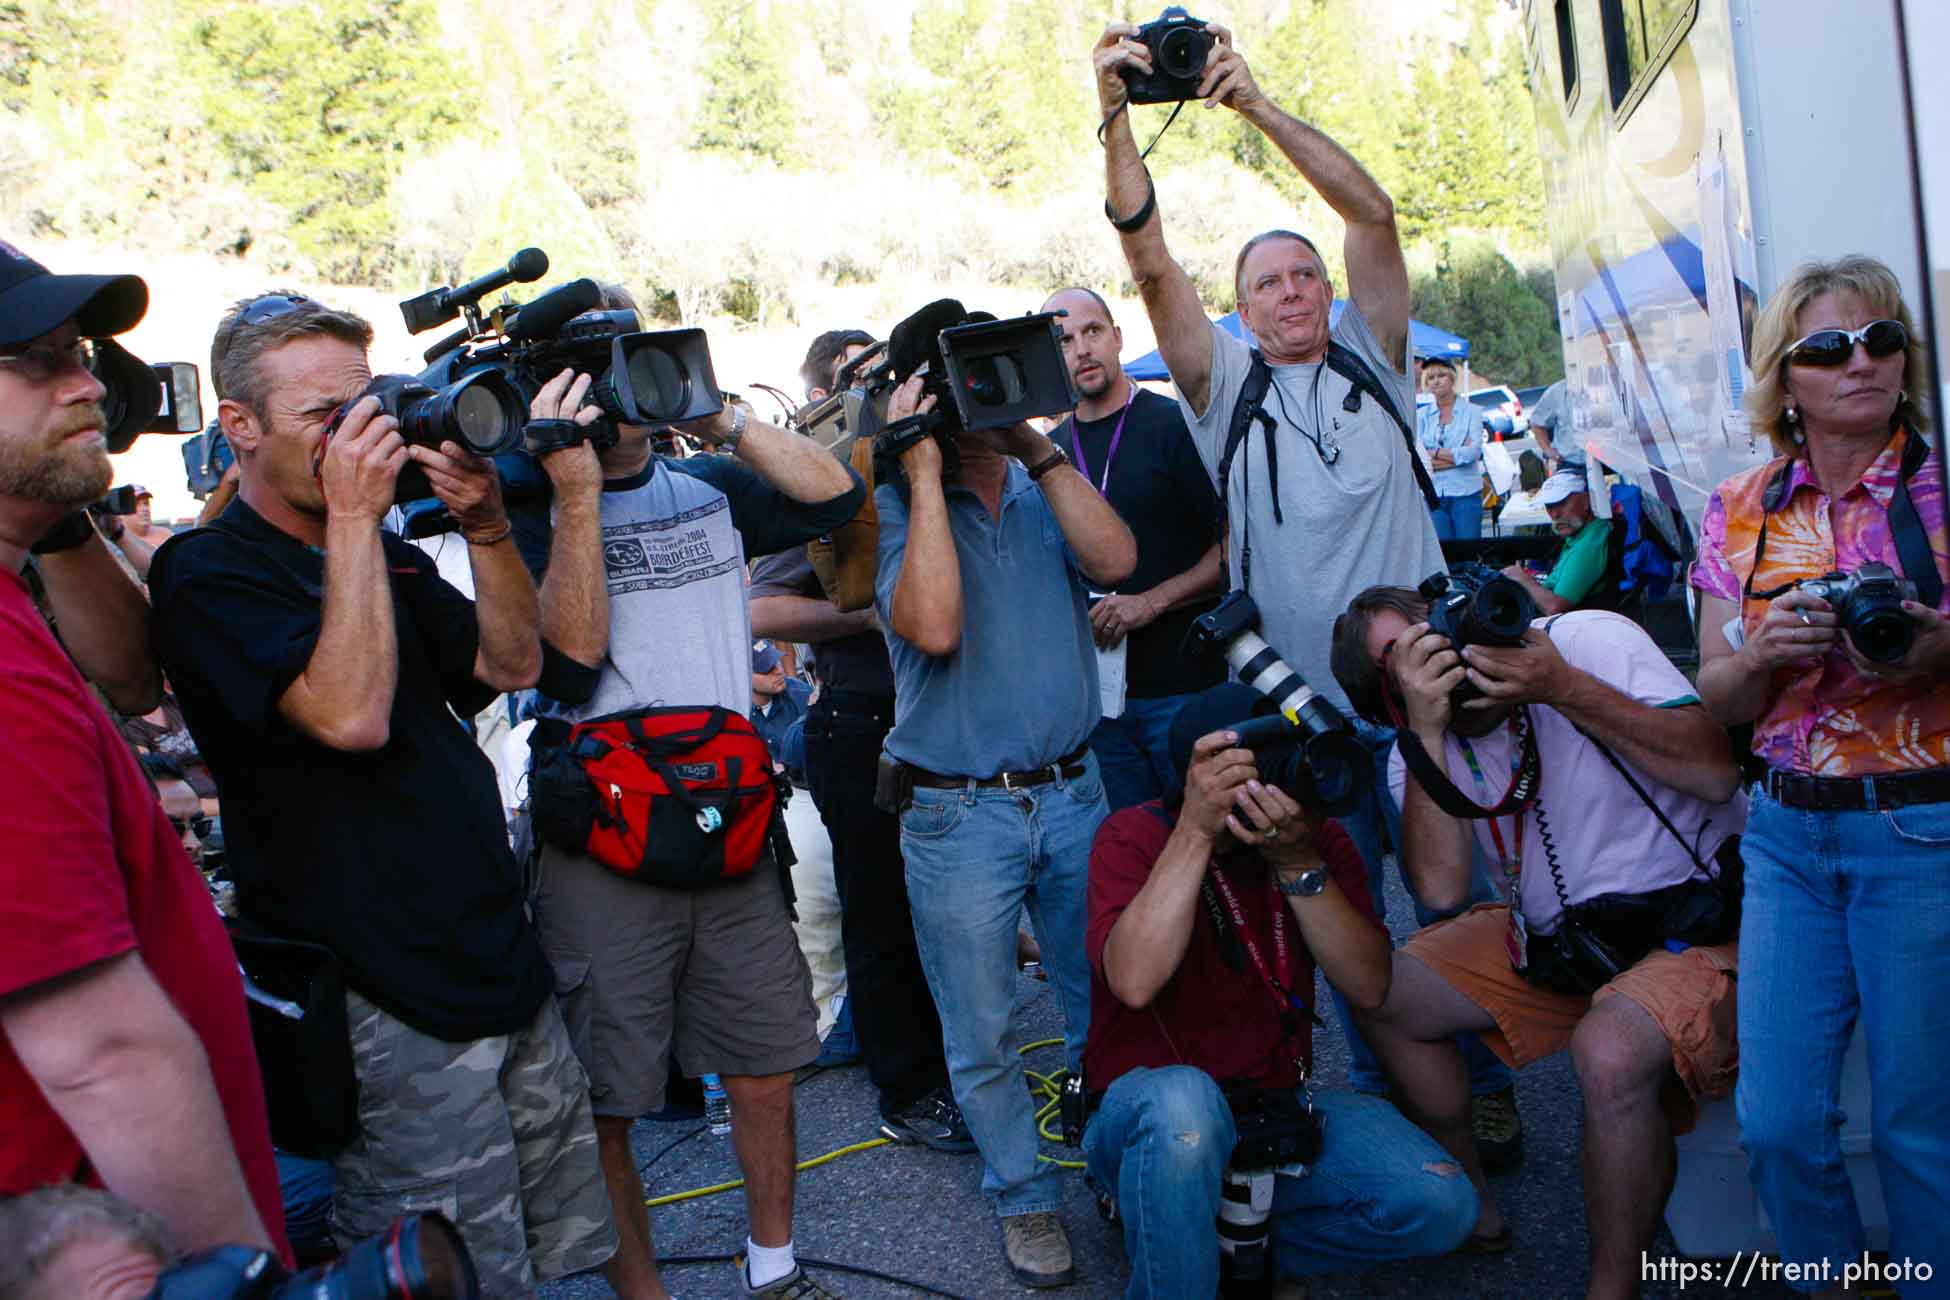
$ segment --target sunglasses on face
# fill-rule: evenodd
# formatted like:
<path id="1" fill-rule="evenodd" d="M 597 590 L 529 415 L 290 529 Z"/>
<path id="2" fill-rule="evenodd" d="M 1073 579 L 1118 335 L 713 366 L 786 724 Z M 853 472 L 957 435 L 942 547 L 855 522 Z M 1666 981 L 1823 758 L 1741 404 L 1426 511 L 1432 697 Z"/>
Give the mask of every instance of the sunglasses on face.
<path id="1" fill-rule="evenodd" d="M 1884 319 L 1871 322 L 1857 330 L 1827 329 L 1812 332 L 1791 346 L 1784 359 L 1801 365 L 1834 366 L 1848 362 L 1856 343 L 1860 342 L 1871 358 L 1883 358 L 1904 350 L 1908 342 L 1907 331 L 1899 320 Z"/>
<path id="2" fill-rule="evenodd" d="M 65 346 L 41 343 L 15 352 L 0 355 L 0 363 L 12 369 L 26 381 L 37 385 L 49 383 L 72 367 L 93 374 L 96 370 L 98 351 L 96 341 L 90 338 L 79 338 Z"/>
<path id="3" fill-rule="evenodd" d="M 168 816 L 168 820 L 180 838 L 186 831 L 192 831 L 199 840 L 207 838 L 214 822 L 214 818 L 207 815 L 197 815 L 189 818 Z"/>

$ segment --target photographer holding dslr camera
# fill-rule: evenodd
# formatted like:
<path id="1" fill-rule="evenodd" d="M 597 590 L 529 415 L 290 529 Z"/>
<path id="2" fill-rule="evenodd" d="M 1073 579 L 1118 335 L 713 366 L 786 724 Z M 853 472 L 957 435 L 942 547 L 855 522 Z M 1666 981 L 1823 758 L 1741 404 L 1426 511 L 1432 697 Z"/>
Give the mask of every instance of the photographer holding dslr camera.
<path id="1" fill-rule="evenodd" d="M 1091 852 L 1087 950 L 1092 964 L 1093 1008 L 1082 1086 L 1096 1107 L 1081 1136 L 1092 1180 L 1118 1206 L 1132 1268 L 1131 1298 L 1212 1296 L 1221 1284 L 1297 1276 L 1452 1250 L 1477 1220 L 1477 1198 L 1457 1163 L 1379 1097 L 1310 1093 L 1314 966 L 1358 1008 L 1375 1008 L 1389 995 L 1390 943 L 1369 902 L 1364 865 L 1344 830 L 1274 782 L 1280 756 L 1240 747 L 1249 717 L 1268 711 L 1263 697 L 1246 685 L 1228 682 L 1191 697 L 1170 728 L 1173 765 L 1185 774 L 1181 798 L 1120 809 L 1103 824 Z M 1225 1238 L 1204 1229 L 1218 1218 Z"/>
<path id="2" fill-rule="evenodd" d="M 1387 999 L 1359 1018 L 1403 1110 L 1465 1165 L 1481 1199 L 1481 1217 L 1464 1249 L 1473 1255 L 1507 1252 L 1512 1236 L 1484 1176 L 1456 1034 L 1473 1031 L 1513 1069 L 1568 1048 L 1581 1088 L 1584 1185 L 1591 1245 L 1590 1297 L 1635 1297 L 1676 1169 L 1673 1135 L 1693 1126 L 1697 1098 L 1725 1096 L 1739 1060 L 1734 1028 L 1739 892 L 1736 848 L 1746 804 L 1726 738 L 1682 676 L 1635 623 L 1609 611 L 1570 612 L 1539 624 L 1523 587 L 1480 566 L 1463 566 L 1414 590 L 1379 586 L 1358 595 L 1333 630 L 1336 674 L 1360 710 L 1400 728 L 1390 778 L 1402 805 L 1402 867 L 1417 891 L 1437 907 L 1459 904 L 1470 884 L 1473 843 L 1502 866 L 1509 903 L 1483 905 L 1421 931 L 1395 953 Z"/>
<path id="3" fill-rule="evenodd" d="M 356 1131 L 334 1157 L 333 1233 L 346 1248 L 410 1210 L 439 1209 L 460 1228 L 489 1296 L 527 1295 L 539 1281 L 597 1267 L 616 1250 L 590 1115 L 588 1087 L 556 1005 L 554 976 L 527 916 L 523 876 L 510 849 L 495 773 L 462 724 L 498 693 L 535 685 L 544 664 L 535 587 L 515 550 L 494 465 L 449 439 L 434 445 L 381 408 L 367 359 L 372 329 L 362 318 L 283 291 L 239 302 L 220 322 L 211 349 L 222 429 L 242 471 L 237 498 L 210 524 L 178 536 L 158 550 L 151 576 L 158 650 L 197 744 L 223 789 L 227 849 L 241 916 L 274 937 L 328 948 L 340 965 L 358 1104 Z M 459 521 L 477 595 L 472 603 L 442 579 L 426 553 L 380 528 L 411 465 Z M 552 455 L 543 464 L 553 476 L 594 475 L 588 461 Z"/>
<path id="4" fill-rule="evenodd" d="M 147 287 L 135 276 L 58 275 L 0 242 L 0 748 L 8 762 L 0 793 L 0 1102 L 0 1198 L 68 1181 L 93 1181 L 159 1217 L 179 1241 L 193 1249 L 230 1242 L 284 1251 L 278 1180 L 238 970 L 209 895 L 135 758 L 77 670 L 76 663 L 122 708 L 146 713 L 161 693 L 146 641 L 147 607 L 81 509 L 102 496 L 113 474 L 107 448 L 131 436 L 135 409 L 113 337 L 135 326 L 147 309 Z M 22 576 L 30 548 L 40 551 L 49 593 L 74 664 L 43 622 Z"/>
<path id="5" fill-rule="evenodd" d="M 1859 1020 L 1868 1053 L 1876 1160 L 1889 1213 L 1892 1256 L 1950 1259 L 1950 1174 L 1945 1167 L 1939 1086 L 1950 1038 L 1950 943 L 1946 943 L 1945 862 L 1950 850 L 1950 598 L 1941 450 L 1931 445 L 1924 402 L 1931 371 L 1895 274 L 1873 258 L 1853 256 L 1800 266 L 1761 311 L 1754 327 L 1748 408 L 1778 457 L 1719 484 L 1709 500 L 1692 581 L 1701 594 L 1699 694 L 1724 724 L 1753 723 L 1753 754 L 1766 766 L 1742 852 L 1747 866 L 1740 1011 L 1743 1067 L 1737 1103 L 1752 1179 L 1788 1259 L 1829 1260 L 1836 1273 L 1866 1249 L 1862 1219 L 1851 1195 L 1836 1123 L 1843 1055 Z M 1904 1285 L 1904 1295 L 1946 1294 L 1940 1266 L 1936 1288 Z"/>

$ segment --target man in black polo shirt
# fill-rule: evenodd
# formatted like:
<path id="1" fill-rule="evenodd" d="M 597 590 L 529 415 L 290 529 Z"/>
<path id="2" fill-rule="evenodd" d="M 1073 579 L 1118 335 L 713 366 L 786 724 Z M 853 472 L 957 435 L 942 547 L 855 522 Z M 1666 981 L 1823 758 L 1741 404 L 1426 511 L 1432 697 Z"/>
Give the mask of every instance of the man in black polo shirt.
<path id="1" fill-rule="evenodd" d="M 459 1224 L 490 1296 L 529 1295 L 539 1281 L 596 1267 L 615 1251 L 616 1239 L 598 1163 L 586 1081 L 555 1006 L 551 971 L 525 915 L 523 882 L 506 837 L 493 769 L 454 716 L 473 717 L 497 692 L 533 686 L 542 668 L 536 591 L 513 546 L 494 468 L 453 445 L 407 447 L 374 398 L 357 400 L 328 441 L 326 425 L 368 385 L 369 324 L 293 294 L 271 294 L 236 305 L 219 326 L 211 353 L 221 423 L 242 470 L 238 498 L 209 526 L 178 536 L 159 550 L 151 573 L 156 646 L 192 731 L 222 790 L 227 844 L 242 914 L 279 936 L 326 945 L 341 959 L 359 1091 L 360 1134 L 335 1159 L 334 1229 L 342 1245 L 375 1233 L 404 1211 L 438 1209 Z M 479 603 L 445 583 L 424 553 L 380 529 L 402 467 L 411 459 L 460 523 Z M 586 446 L 545 461 L 552 478 L 599 473 Z"/>
<path id="2" fill-rule="evenodd" d="M 941 1025 L 918 955 L 895 817 L 874 807 L 873 796 L 882 743 L 893 722 L 894 686 L 888 652 L 872 607 L 844 613 L 827 600 L 811 568 L 806 547 L 802 544 L 760 559 L 753 568 L 750 613 L 754 634 L 811 644 L 819 689 L 804 726 L 807 782 L 831 841 L 848 989 L 846 1006 L 868 1075 L 878 1091 L 883 1135 L 959 1154 L 975 1148 L 948 1084 Z M 801 372 L 809 403 L 827 397 L 838 369 L 874 341 L 863 330 L 828 331 L 814 340 Z"/>
<path id="3" fill-rule="evenodd" d="M 1092 605 L 1091 624 L 1100 653 L 1100 679 L 1114 681 L 1120 657 L 1124 684 L 1121 702 L 1114 688 L 1105 689 L 1104 716 L 1090 736 L 1112 811 L 1159 797 L 1175 784 L 1167 743 L 1171 723 L 1188 697 L 1224 679 L 1223 664 L 1193 664 L 1179 654 L 1186 630 L 1220 591 L 1219 504 L 1175 400 L 1140 389 L 1121 368 L 1122 337 L 1103 298 L 1085 287 L 1053 293 L 1041 310 L 1062 312 L 1063 351 L 1080 398 L 1076 412 L 1051 435 L 1085 477 L 1107 497 L 1136 537 L 1139 562 L 1130 577 Z"/>

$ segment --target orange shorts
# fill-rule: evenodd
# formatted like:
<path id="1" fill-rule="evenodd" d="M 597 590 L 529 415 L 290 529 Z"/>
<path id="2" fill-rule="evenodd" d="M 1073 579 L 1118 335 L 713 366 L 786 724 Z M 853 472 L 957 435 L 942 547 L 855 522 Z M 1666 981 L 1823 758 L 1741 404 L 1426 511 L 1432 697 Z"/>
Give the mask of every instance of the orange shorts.
<path id="1" fill-rule="evenodd" d="M 1504 943 L 1509 908 L 1504 904 L 1482 904 L 1453 919 L 1430 926 L 1413 936 L 1403 948 L 1490 1015 L 1497 1029 L 1480 1033 L 1483 1043 L 1514 1069 L 1569 1047 L 1576 1026 L 1591 1006 L 1612 996 L 1624 996 L 1648 1013 L 1670 1044 L 1678 1084 L 1662 1090 L 1661 1101 L 1676 1134 L 1690 1131 L 1697 1119 L 1697 1099 L 1719 1099 L 1730 1093 L 1737 1073 L 1736 996 L 1738 942 L 1677 952 L 1656 949 L 1589 997 L 1566 995 L 1537 987 L 1511 968 Z"/>

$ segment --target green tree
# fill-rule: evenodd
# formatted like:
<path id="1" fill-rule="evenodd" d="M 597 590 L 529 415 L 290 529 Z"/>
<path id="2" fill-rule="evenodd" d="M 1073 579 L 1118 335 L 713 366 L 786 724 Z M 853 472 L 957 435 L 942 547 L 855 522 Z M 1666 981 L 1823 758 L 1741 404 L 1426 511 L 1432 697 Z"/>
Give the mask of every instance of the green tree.
<path id="1" fill-rule="evenodd" d="M 402 160 L 461 132 L 467 118 L 466 74 L 439 43 L 434 11 L 424 0 L 312 0 L 308 3 L 226 3 L 190 27 L 191 53 L 204 77 L 200 105 L 217 136 L 251 189 L 287 212 L 294 242 L 329 276 L 361 282 L 382 283 L 391 264 L 387 247 L 396 227 L 388 194 Z"/>
<path id="2" fill-rule="evenodd" d="M 782 26 L 772 21 L 773 15 L 755 0 L 712 0 L 705 11 L 713 21 L 713 31 L 706 43 L 702 76 L 707 89 L 697 116 L 694 143 L 700 149 L 753 155 L 780 165 L 790 161 L 798 129 L 788 92 L 791 84 Z"/>
<path id="3" fill-rule="evenodd" d="M 1515 387 L 1549 383 L 1563 374 L 1563 356 L 1555 309 L 1550 299 L 1550 276 L 1526 276 L 1486 237 L 1471 235 L 1440 242 L 1433 268 L 1412 276 L 1413 315 L 1469 339 L 1473 366 Z"/>

